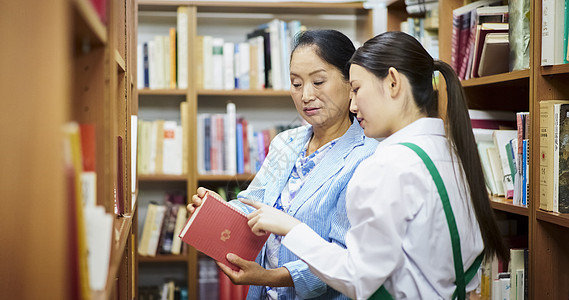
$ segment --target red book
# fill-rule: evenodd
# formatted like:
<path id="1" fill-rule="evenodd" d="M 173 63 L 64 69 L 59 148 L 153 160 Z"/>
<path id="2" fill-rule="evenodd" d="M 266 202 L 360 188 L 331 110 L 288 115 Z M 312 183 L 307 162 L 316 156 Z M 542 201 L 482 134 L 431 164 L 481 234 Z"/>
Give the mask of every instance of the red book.
<path id="1" fill-rule="evenodd" d="M 182 241 L 194 247 L 203 253 L 237 271 L 240 269 L 229 262 L 226 258 L 227 253 L 233 253 L 246 260 L 251 261 L 255 259 L 266 241 L 269 235 L 258 236 L 253 234 L 247 223 L 248 221 L 246 215 L 223 200 L 210 193 L 206 193 L 201 206 L 199 206 L 188 221 L 179 235 Z"/>

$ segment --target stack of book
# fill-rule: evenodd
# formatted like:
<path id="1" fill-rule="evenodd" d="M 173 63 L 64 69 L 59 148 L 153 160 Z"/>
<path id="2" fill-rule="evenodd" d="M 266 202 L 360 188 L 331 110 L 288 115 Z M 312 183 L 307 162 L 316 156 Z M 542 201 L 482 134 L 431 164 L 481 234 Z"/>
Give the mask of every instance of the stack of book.
<path id="1" fill-rule="evenodd" d="M 514 113 L 509 112 L 469 110 L 470 116 L 488 190 L 492 195 L 512 199 L 515 205 L 527 206 L 528 200 L 528 159 L 529 113 L 525 112 Z"/>
<path id="2" fill-rule="evenodd" d="M 139 255 L 148 256 L 155 256 L 159 254 L 165 255 L 170 254 L 178 255 L 182 252 L 182 244 L 178 234 L 182 229 L 187 219 L 187 212 L 184 195 L 176 193 L 167 193 L 162 204 L 154 203 L 150 203 L 145 210 L 141 208 L 139 220 L 143 223 L 138 248 Z"/>
<path id="3" fill-rule="evenodd" d="M 271 140 L 280 132 L 291 128 L 291 126 L 279 126 L 258 131 L 254 130 L 253 125 L 249 123 L 246 119 L 237 117 L 235 103 L 227 103 L 227 112 L 224 114 L 198 114 L 197 123 L 197 140 L 198 149 L 197 153 L 198 171 L 199 174 L 225 174 L 229 175 L 240 174 L 249 174 L 257 172 L 260 168 L 268 152 Z"/>
<path id="4" fill-rule="evenodd" d="M 288 90 L 290 86 L 289 63 L 290 55 L 296 35 L 303 30 L 299 21 L 286 22 L 275 18 L 269 23 L 263 24 L 247 35 L 245 41 L 236 43 L 226 41 L 222 38 L 209 36 L 198 36 L 196 45 L 197 61 L 197 88 L 202 89 L 228 90 L 239 89 L 247 89 L 258 90 L 263 89 Z"/>

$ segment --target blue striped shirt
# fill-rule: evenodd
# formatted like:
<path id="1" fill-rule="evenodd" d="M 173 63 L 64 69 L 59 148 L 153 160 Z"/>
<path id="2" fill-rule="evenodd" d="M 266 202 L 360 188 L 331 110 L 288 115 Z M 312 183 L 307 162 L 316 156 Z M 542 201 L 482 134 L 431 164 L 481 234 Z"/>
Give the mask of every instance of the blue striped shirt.
<path id="1" fill-rule="evenodd" d="M 287 213 L 306 224 L 325 239 L 345 247 L 345 235 L 350 226 L 346 213 L 345 195 L 347 184 L 359 163 L 372 154 L 379 143 L 373 139 L 366 138 L 359 124 L 355 120 L 347 132 L 337 140 L 336 144 L 310 173 L 305 185 L 299 190 Z M 238 194 L 238 198 L 247 198 L 273 206 L 285 187 L 297 158 L 312 135 L 312 126 L 304 126 L 283 132 L 275 137 L 271 143 L 268 154 L 261 168 L 247 189 Z M 307 265 L 286 248 L 281 246 L 278 257 L 278 266 L 287 268 L 294 283 L 294 287 L 281 287 L 277 288 L 279 299 L 348 299 L 327 285 L 310 272 Z M 250 286 L 247 299 L 265 299 L 266 287 L 258 286 Z M 256 260 L 261 266 L 265 265 L 265 246 Z M 248 213 L 253 209 L 237 201 L 230 202 Z"/>

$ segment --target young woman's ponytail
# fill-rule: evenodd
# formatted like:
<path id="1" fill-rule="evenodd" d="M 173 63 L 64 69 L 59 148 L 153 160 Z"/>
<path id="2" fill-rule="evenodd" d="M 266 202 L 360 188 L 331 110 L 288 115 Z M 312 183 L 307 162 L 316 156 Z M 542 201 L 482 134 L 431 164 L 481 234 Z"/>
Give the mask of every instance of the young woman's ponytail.
<path id="1" fill-rule="evenodd" d="M 434 64 L 434 69 L 439 71 L 445 80 L 447 91 L 447 120 L 446 124 L 448 137 L 455 149 L 461 161 L 471 193 L 472 205 L 478 221 L 485 247 L 485 254 L 488 259 L 495 254 L 501 259 L 507 261 L 509 260 L 509 250 L 505 245 L 499 231 L 485 186 L 484 176 L 475 140 L 473 133 L 464 91 L 456 74 L 452 67 L 446 63 L 435 59 Z"/>
<path id="2" fill-rule="evenodd" d="M 433 89 L 432 79 L 434 71 L 438 70 L 446 81 L 448 98 L 446 123 L 448 136 L 451 146 L 461 161 L 471 194 L 472 204 L 481 232 L 485 247 L 484 252 L 487 258 L 496 255 L 505 261 L 509 261 L 509 251 L 504 243 L 495 220 L 493 209 L 491 208 L 478 152 L 471 126 L 468 110 L 463 89 L 455 72 L 449 65 L 441 61 L 434 60 L 416 39 L 406 33 L 398 32 L 386 32 L 366 41 L 356 52 L 350 61 L 350 63 L 359 65 L 380 78 L 385 78 L 390 67 L 393 67 L 406 76 L 410 83 L 415 104 L 426 115 L 430 117 L 438 117 L 437 93 Z"/>

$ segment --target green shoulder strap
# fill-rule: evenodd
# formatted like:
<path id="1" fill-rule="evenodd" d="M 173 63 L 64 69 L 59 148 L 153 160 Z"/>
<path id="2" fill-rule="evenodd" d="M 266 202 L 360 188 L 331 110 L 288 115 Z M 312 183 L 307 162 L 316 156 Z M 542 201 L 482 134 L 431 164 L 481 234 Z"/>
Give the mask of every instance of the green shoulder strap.
<path id="1" fill-rule="evenodd" d="M 463 268 L 460 241 L 456 222 L 444 183 L 435 165 L 426 152 L 416 145 L 412 143 L 400 143 L 409 148 L 419 155 L 426 166 L 435 183 L 438 192 L 442 202 L 450 234 L 453 253 L 453 258 L 457 287 L 453 295 L 453 299 L 457 297 L 461 300 L 464 300 L 466 296 L 466 282 L 470 282 L 477 272 L 484 256 L 481 253 L 465 274 Z M 368 299 L 371 300 L 386 300 L 393 299 L 383 285 Z"/>

